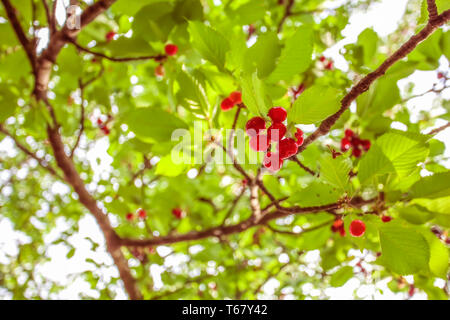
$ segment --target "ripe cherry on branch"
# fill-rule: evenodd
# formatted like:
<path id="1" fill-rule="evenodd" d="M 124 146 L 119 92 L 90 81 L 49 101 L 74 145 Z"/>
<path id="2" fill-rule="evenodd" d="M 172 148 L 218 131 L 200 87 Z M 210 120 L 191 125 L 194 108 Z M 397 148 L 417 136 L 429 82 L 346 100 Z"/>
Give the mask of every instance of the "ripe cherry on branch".
<path id="1" fill-rule="evenodd" d="M 155 69 L 155 75 L 159 77 L 163 77 L 165 74 L 165 70 L 163 65 L 162 64 L 158 65 Z"/>
<path id="2" fill-rule="evenodd" d="M 178 219 L 179 219 L 183 218 L 183 210 L 179 208 L 176 208 L 172 209 L 172 214 Z"/>
<path id="3" fill-rule="evenodd" d="M 337 218 L 333 223 L 331 227 L 332 232 L 337 233 L 335 232 L 339 232 L 342 237 L 346 235 L 346 233 L 344 225 L 344 221 L 340 218 Z"/>
<path id="4" fill-rule="evenodd" d="M 370 150 L 371 144 L 370 140 L 368 140 L 360 139 L 352 130 L 348 129 L 346 129 L 344 133 L 345 137 L 341 139 L 341 151 L 343 152 L 347 151 L 352 148 L 352 155 L 358 159 L 361 155 L 363 150 L 366 151 Z"/>
<path id="5" fill-rule="evenodd" d="M 134 219 L 134 215 L 131 213 L 127 213 L 126 216 L 126 220 L 131 221 Z"/>
<path id="6" fill-rule="evenodd" d="M 268 136 L 264 134 L 258 134 L 260 135 L 252 136 L 250 137 L 250 141 L 249 143 L 251 148 L 256 151 L 265 151 L 269 148 L 270 144 L 270 142 Z"/>
<path id="7" fill-rule="evenodd" d="M 167 44 L 164 49 L 165 49 L 165 53 L 169 56 L 173 56 L 178 52 L 178 48 L 177 45 L 171 44 Z"/>
<path id="8" fill-rule="evenodd" d="M 238 91 L 233 91 L 235 92 L 231 92 L 229 96 L 223 99 L 221 103 L 221 108 L 223 111 L 227 111 L 233 108 L 234 106 L 242 103 L 242 96 L 240 92 Z"/>
<path id="9" fill-rule="evenodd" d="M 267 152 L 264 157 L 263 163 L 264 167 L 268 169 L 270 171 L 274 172 L 279 171 L 283 164 L 283 159 L 281 159 L 279 153 L 273 152 L 275 153 L 269 152 Z"/>
<path id="10" fill-rule="evenodd" d="M 274 122 L 268 129 L 268 136 L 271 141 L 276 142 L 280 141 L 285 135 L 287 130 L 285 125 L 283 123 L 279 122 Z"/>
<path id="11" fill-rule="evenodd" d="M 252 117 L 246 124 L 246 132 L 249 136 L 253 136 L 257 135 L 262 131 L 266 129 L 266 125 L 265 120 L 261 117 Z"/>
<path id="12" fill-rule="evenodd" d="M 116 34 L 117 33 L 113 31 L 109 31 L 105 36 L 106 41 L 109 42 L 113 40 Z"/>
<path id="13" fill-rule="evenodd" d="M 141 219 L 145 219 L 147 218 L 147 214 L 145 210 L 143 209 L 139 209 L 137 212 L 139 218 Z"/>
<path id="14" fill-rule="evenodd" d="M 287 139 L 282 139 L 279 143 L 277 147 L 277 149 L 280 155 L 281 159 L 286 159 L 296 154 L 298 150 L 298 146 L 295 140 L 291 138 L 285 138 Z"/>
<path id="15" fill-rule="evenodd" d="M 287 117 L 287 113 L 285 109 L 281 107 L 274 107 L 269 110 L 268 115 L 272 120 L 274 122 L 281 122 L 285 121 Z"/>
<path id="16" fill-rule="evenodd" d="M 355 237 L 359 237 L 363 235 L 365 233 L 366 227 L 364 222 L 360 220 L 353 220 L 350 225 L 349 230 L 351 235 Z"/>

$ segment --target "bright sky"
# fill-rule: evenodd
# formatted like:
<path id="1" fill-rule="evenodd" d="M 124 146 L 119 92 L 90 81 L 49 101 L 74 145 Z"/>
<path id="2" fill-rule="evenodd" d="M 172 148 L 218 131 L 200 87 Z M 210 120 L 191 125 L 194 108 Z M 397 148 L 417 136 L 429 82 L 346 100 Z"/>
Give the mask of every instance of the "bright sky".
<path id="1" fill-rule="evenodd" d="M 79 232 L 68 239 L 77 250 L 75 255 L 70 259 L 65 258 L 69 248 L 62 244 L 48 246 L 46 254 L 51 260 L 43 265 L 36 266 L 35 274 L 37 279 L 41 276 L 56 281 L 66 288 L 56 296 L 52 295 L 47 298 L 60 299 L 79 299 L 82 292 L 96 299 L 95 292 L 89 289 L 89 285 L 77 275 L 89 270 L 101 275 L 107 283 L 109 278 L 118 276 L 118 272 L 105 248 L 104 239 L 93 217 L 88 214 L 79 221 Z M 339 49 L 348 43 L 354 42 L 361 31 L 368 27 L 373 27 L 381 38 L 394 31 L 404 12 L 407 0 L 383 0 L 373 6 L 366 12 L 353 15 L 343 33 L 346 38 L 324 53 L 335 61 L 335 66 L 343 70 L 347 70 L 347 65 L 343 57 L 339 55 Z M 340 288 L 327 288 L 324 293 L 331 299 L 353 299 L 355 290 L 358 297 L 366 299 L 404 299 L 405 295 L 401 293 L 397 294 L 392 293 L 386 286 L 387 281 L 379 282 L 374 285 L 360 285 L 360 281 L 356 276 Z M 11 223 L 3 217 L 0 221 L 0 263 L 8 263 L 7 255 L 17 255 L 17 242 L 23 243 L 29 241 L 25 235 L 13 229 Z M 96 141 L 94 150 L 86 154 L 78 153 L 79 157 L 86 157 L 89 161 L 97 178 L 106 178 L 111 170 L 112 159 L 107 153 L 108 141 L 106 137 Z M 402 91 L 407 83 L 411 82 L 415 84 L 413 94 L 419 94 L 428 90 L 437 79 L 435 72 L 417 71 L 408 78 L 400 81 L 399 85 Z M 159 275 L 168 267 L 176 268 L 185 261 L 183 255 L 175 255 L 166 260 L 164 266 L 152 264 L 149 271 L 153 276 L 156 290 L 163 286 Z M 420 98 L 410 100 L 407 105 L 414 110 L 413 118 L 417 116 L 419 111 L 430 107 L 434 94 L 430 93 Z M 45 237 L 46 243 L 50 243 L 59 237 L 67 227 L 63 217 L 58 220 L 57 228 Z M 307 265 L 304 270 L 312 275 L 314 267 L 317 263 L 319 258 L 319 251 L 315 250 L 306 255 Z M 263 288 L 264 294 L 260 297 L 270 299 L 274 289 L 280 284 L 273 278 Z M 5 138 L 0 145 L 0 153 L 6 152 L 10 157 L 15 154 L 12 141 Z M 445 142 L 447 148 L 446 155 L 450 157 L 450 141 L 449 130 L 439 134 L 437 138 Z M 53 185 L 52 191 L 56 193 L 67 193 L 70 189 L 61 183 L 57 182 Z M 320 296 L 320 291 L 308 284 L 304 284 L 302 289 L 313 296 Z M 163 256 L 172 251 L 169 247 L 161 246 L 157 250 L 159 255 Z M 85 262 L 85 258 L 91 258 L 103 266 L 99 270 L 91 264 Z M 127 299 L 123 288 L 118 286 L 115 290 L 118 294 L 118 299 Z M 100 245 L 95 252 L 91 250 L 91 243 L 86 238 L 87 236 Z M 358 257 L 366 256 L 367 252 L 362 253 L 358 250 L 352 250 L 350 254 Z M 0 182 L 7 180 L 9 173 L 4 170 L 0 174 Z M 445 59 L 442 59 L 440 69 L 446 71 L 449 67 Z M 8 299 L 11 297 L 0 289 L 0 299 Z M 412 299 L 426 299 L 426 294 L 416 294 Z M 330 1 L 330 7 L 334 7 L 343 1 Z M 58 10 L 63 17 L 65 11 L 59 5 Z M 449 99 L 450 90 L 441 93 Z M 5 195 L 12 190 L 7 187 L 2 191 Z M 43 31 L 41 44 L 45 42 L 46 33 Z M 280 255 L 280 262 L 285 261 L 287 257 Z M 372 265 L 366 264 L 367 271 L 371 271 Z M 292 298 L 287 289 L 286 294 L 287 299 Z M 134 265 L 138 262 L 132 260 L 129 264 Z M 202 249 L 198 246 L 194 246 L 193 250 Z M 383 295 L 376 289 L 383 289 Z M 406 277 L 407 281 L 412 281 L 411 277 Z M 371 261 L 372 257 L 368 257 L 366 261 Z M 211 272 L 216 272 L 212 266 Z M 438 127 L 444 123 L 437 123 Z"/>

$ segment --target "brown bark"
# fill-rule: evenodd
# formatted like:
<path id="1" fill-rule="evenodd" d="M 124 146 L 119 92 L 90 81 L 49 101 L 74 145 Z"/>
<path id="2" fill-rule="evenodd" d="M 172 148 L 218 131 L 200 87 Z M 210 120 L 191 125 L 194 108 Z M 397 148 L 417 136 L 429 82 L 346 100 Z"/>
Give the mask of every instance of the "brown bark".
<path id="1" fill-rule="evenodd" d="M 58 165 L 64 173 L 65 179 L 73 188 L 79 197 L 79 201 L 92 213 L 100 227 L 104 235 L 108 252 L 110 253 L 119 271 L 120 276 L 131 300 L 143 299 L 137 287 L 136 281 L 131 274 L 128 263 L 121 250 L 120 243 L 120 239 L 112 227 L 108 218 L 98 206 L 96 201 L 86 189 L 84 184 L 75 167 L 73 162 L 66 154 L 64 150 L 64 146 L 57 128 L 48 128 L 48 137 L 54 153 L 56 161 Z"/>

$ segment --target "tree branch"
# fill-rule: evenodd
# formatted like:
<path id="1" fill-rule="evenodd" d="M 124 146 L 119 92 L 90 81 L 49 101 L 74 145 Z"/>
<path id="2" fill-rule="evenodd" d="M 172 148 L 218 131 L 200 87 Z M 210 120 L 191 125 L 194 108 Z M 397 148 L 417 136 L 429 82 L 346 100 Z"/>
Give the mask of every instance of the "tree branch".
<path id="1" fill-rule="evenodd" d="M 37 161 L 41 167 L 48 171 L 50 174 L 58 178 L 59 179 L 64 180 L 64 178 L 58 174 L 54 168 L 49 164 L 48 164 L 46 160 L 39 157 L 33 152 L 29 150 L 26 146 L 19 142 L 17 138 L 13 135 L 5 128 L 4 128 L 2 124 L 0 124 L 0 132 L 11 138 L 19 149 L 26 154 Z"/>
<path id="2" fill-rule="evenodd" d="M 288 17 L 292 15 L 292 13 L 291 11 L 294 4 L 294 0 L 288 0 L 288 3 L 286 4 L 285 11 L 278 25 L 277 29 L 277 33 L 281 32 L 283 25 L 285 21 Z"/>
<path id="3" fill-rule="evenodd" d="M 51 72 L 54 64 L 59 53 L 66 44 L 73 41 L 79 33 L 81 29 L 91 22 L 99 15 L 108 9 L 116 0 L 99 0 L 84 10 L 80 17 L 80 28 L 70 28 L 67 24 L 60 30 L 51 35 L 48 47 L 41 54 L 37 61 L 37 67 L 35 83 L 34 94 L 38 99 L 45 99 L 47 92 L 48 84 L 50 80 Z M 5 2 L 9 0 L 1 0 Z"/>
<path id="4" fill-rule="evenodd" d="M 120 238 L 120 244 L 124 246 L 143 247 L 170 244 L 187 241 L 199 240 L 211 237 L 219 237 L 242 232 L 250 228 L 261 225 L 266 225 L 269 221 L 285 217 L 294 214 L 318 213 L 319 212 L 334 209 L 341 208 L 343 204 L 339 203 L 335 203 L 321 206 L 309 207 L 293 207 L 290 211 L 278 210 L 266 215 L 262 216 L 259 220 L 253 215 L 249 218 L 237 224 L 226 226 L 221 226 L 212 228 L 202 231 L 198 231 L 177 235 L 164 236 L 147 239 L 142 239 Z"/>
<path id="5" fill-rule="evenodd" d="M 81 51 L 109 60 L 113 62 L 127 62 L 131 61 L 148 60 L 154 60 L 158 62 L 160 62 L 164 61 L 167 57 L 167 56 L 162 54 L 158 55 L 147 56 L 133 57 L 111 57 L 106 55 L 102 53 L 93 51 L 80 45 L 74 40 L 70 40 L 69 42 L 73 44 L 75 47 Z"/>
<path id="6" fill-rule="evenodd" d="M 300 162 L 300 160 L 296 157 L 298 156 L 293 156 L 295 157 L 290 158 L 295 162 L 304 170 L 313 176 L 316 176 L 316 173 L 311 169 L 306 166 Z"/>
<path id="7" fill-rule="evenodd" d="M 426 134 L 430 135 L 434 135 L 450 127 L 450 122 L 448 122 L 448 123 L 440 127 L 436 128 L 432 130 L 428 133 Z"/>
<path id="8" fill-rule="evenodd" d="M 57 128 L 50 128 L 49 126 L 47 130 L 50 143 L 53 149 L 56 161 L 58 165 L 64 173 L 65 179 L 73 188 L 79 197 L 79 201 L 92 213 L 100 227 L 105 237 L 107 249 L 111 255 L 119 271 L 120 276 L 129 295 L 130 299 L 135 300 L 143 299 L 137 286 L 136 281 L 131 274 L 128 263 L 121 250 L 120 245 L 120 239 L 112 227 L 108 218 L 98 206 L 96 201 L 87 190 L 72 161 L 66 154 L 64 150 L 64 146 Z"/>
<path id="9" fill-rule="evenodd" d="M 1 0 L 6 12 L 8 18 L 14 30 L 19 41 L 23 47 L 27 55 L 34 72 L 36 68 L 36 55 L 33 46 L 32 42 L 28 39 L 18 19 L 16 12 L 17 12 L 16 8 L 12 6 L 11 2 L 8 0 Z"/>
<path id="10" fill-rule="evenodd" d="M 437 6 L 436 5 L 435 0 L 427 0 L 427 8 L 429 16 L 429 21 L 433 21 L 437 18 L 438 14 Z"/>
<path id="11" fill-rule="evenodd" d="M 351 103 L 360 95 L 369 89 L 370 85 L 377 79 L 385 74 L 388 69 L 399 60 L 405 57 L 421 42 L 429 36 L 439 27 L 446 23 L 450 18 L 450 9 L 438 16 L 433 21 L 429 21 L 427 25 L 418 33 L 414 35 L 386 60 L 374 71 L 370 73 L 356 84 L 344 97 L 341 101 L 341 108 L 334 114 L 325 119 L 315 131 L 306 138 L 302 146 L 298 148 L 298 153 L 302 152 L 307 146 L 320 137 L 328 133 L 331 128 L 343 113 L 349 108 Z"/>

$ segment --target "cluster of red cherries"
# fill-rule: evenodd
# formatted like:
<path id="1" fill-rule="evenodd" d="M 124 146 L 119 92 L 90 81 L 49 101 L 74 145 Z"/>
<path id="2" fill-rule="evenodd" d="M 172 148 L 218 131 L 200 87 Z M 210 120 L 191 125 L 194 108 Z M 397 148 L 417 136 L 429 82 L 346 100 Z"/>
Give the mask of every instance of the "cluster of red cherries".
<path id="1" fill-rule="evenodd" d="M 223 99 L 221 103 L 221 110 L 226 111 L 228 111 L 232 109 L 233 107 L 242 103 L 242 96 L 241 92 L 237 91 L 233 91 L 235 92 L 231 92 L 229 96 Z"/>
<path id="2" fill-rule="evenodd" d="M 105 135 L 109 135 L 110 134 L 110 130 L 107 126 L 107 123 L 104 123 L 100 118 L 98 119 L 97 120 L 97 124 L 102 131 Z"/>
<path id="3" fill-rule="evenodd" d="M 360 220 L 353 220 L 350 224 L 349 230 L 351 235 L 354 237 L 359 237 L 363 235 L 365 233 L 366 227 L 364 222 Z M 341 236 L 345 236 L 346 234 L 345 228 L 344 226 L 344 222 L 341 218 L 337 218 L 333 223 L 331 227 L 332 232 L 336 233 L 339 232 Z M 393 218 L 389 216 L 383 215 L 382 217 L 381 215 L 381 220 L 385 223 L 390 222 Z"/>
<path id="4" fill-rule="evenodd" d="M 272 121 L 265 134 L 266 126 L 266 120 L 261 117 L 254 117 L 249 120 L 246 125 L 246 132 L 250 137 L 249 146 L 254 150 L 260 152 L 267 152 L 264 157 L 263 164 L 266 168 L 273 172 L 278 171 L 282 166 L 284 160 L 293 156 L 297 153 L 298 147 L 302 145 L 304 140 L 302 130 L 297 128 L 295 135 L 295 139 L 285 137 L 287 130 L 286 126 L 282 123 L 287 119 L 287 113 L 285 109 L 281 107 L 273 107 L 268 111 L 268 116 Z M 272 142 L 278 143 L 276 149 L 274 152 L 268 151 L 271 147 Z"/>
<path id="5" fill-rule="evenodd" d="M 144 220 L 147 218 L 147 214 L 145 210 L 141 208 L 137 210 L 136 215 L 139 219 Z M 126 215 L 126 219 L 129 221 L 133 221 L 135 219 L 135 215 L 132 213 L 127 213 Z"/>
<path id="6" fill-rule="evenodd" d="M 353 220 L 350 224 L 349 230 L 350 234 L 354 237 L 360 237 L 365 233 L 366 227 L 364 222 L 360 220 Z M 341 218 L 337 218 L 334 222 L 331 227 L 332 232 L 337 233 L 335 232 L 339 232 L 341 236 L 345 236 L 346 234 L 345 228 L 344 226 L 344 222 Z"/>
<path id="7" fill-rule="evenodd" d="M 333 68 L 333 61 L 330 59 L 325 58 L 327 57 L 321 56 L 318 60 L 324 64 L 324 68 L 327 70 L 332 70 Z"/>
<path id="8" fill-rule="evenodd" d="M 355 134 L 352 130 L 346 128 L 345 132 L 345 136 L 341 141 L 341 151 L 345 152 L 352 148 L 352 155 L 357 158 L 361 156 L 363 150 L 366 151 L 370 150 L 371 144 L 370 140 L 365 140 L 361 139 L 357 136 Z"/>

